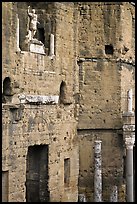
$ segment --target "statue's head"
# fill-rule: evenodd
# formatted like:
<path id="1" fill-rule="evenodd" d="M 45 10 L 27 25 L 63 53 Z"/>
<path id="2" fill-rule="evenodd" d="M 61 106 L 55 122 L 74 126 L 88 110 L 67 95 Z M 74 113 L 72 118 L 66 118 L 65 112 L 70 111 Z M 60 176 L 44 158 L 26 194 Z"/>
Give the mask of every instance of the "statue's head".
<path id="1" fill-rule="evenodd" d="M 32 9 L 32 13 L 35 13 L 35 9 Z"/>

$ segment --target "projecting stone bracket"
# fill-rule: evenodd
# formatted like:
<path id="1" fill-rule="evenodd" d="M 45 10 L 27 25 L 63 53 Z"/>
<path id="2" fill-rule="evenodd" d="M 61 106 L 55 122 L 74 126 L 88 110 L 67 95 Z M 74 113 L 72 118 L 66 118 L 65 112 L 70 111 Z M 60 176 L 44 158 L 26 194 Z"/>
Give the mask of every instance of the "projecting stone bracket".
<path id="1" fill-rule="evenodd" d="M 9 104 L 5 104 L 1 107 L 4 107 L 2 108 L 6 110 L 10 110 L 10 111 L 12 114 L 13 123 L 14 123 L 22 119 L 23 112 L 24 108 L 24 105 L 22 104 L 17 104 L 7 103 Z"/>

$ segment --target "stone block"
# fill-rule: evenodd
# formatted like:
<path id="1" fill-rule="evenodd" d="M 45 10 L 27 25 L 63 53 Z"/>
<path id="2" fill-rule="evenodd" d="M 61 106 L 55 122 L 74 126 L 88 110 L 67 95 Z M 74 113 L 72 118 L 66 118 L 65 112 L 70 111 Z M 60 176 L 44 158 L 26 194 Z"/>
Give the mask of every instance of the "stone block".
<path id="1" fill-rule="evenodd" d="M 45 56 L 45 49 L 44 44 L 40 41 L 36 40 L 38 39 L 34 39 L 28 42 L 24 41 L 23 47 L 23 51 L 26 51 L 35 53 L 40 54 L 44 54 Z"/>
<path id="2" fill-rule="evenodd" d="M 38 53 L 39 54 L 45 54 L 45 49 L 43 43 L 39 42 L 41 41 L 37 41 L 35 40 L 34 42 L 34 40 L 30 42 L 29 48 L 30 52 Z"/>
<path id="3" fill-rule="evenodd" d="M 132 124 L 130 125 L 135 124 L 135 116 L 134 112 L 128 112 L 130 113 L 126 112 L 123 114 L 123 124 L 127 125 L 125 124 L 129 125 Z"/>

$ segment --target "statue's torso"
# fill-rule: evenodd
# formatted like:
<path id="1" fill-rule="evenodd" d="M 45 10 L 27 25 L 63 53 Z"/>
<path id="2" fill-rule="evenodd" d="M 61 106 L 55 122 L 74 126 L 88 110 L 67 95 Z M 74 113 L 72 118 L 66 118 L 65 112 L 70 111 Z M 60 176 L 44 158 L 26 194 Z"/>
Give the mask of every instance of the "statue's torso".
<path id="1" fill-rule="evenodd" d="M 37 15 L 36 14 L 32 14 L 30 17 L 30 21 L 29 26 L 30 30 L 36 30 L 37 28 Z"/>

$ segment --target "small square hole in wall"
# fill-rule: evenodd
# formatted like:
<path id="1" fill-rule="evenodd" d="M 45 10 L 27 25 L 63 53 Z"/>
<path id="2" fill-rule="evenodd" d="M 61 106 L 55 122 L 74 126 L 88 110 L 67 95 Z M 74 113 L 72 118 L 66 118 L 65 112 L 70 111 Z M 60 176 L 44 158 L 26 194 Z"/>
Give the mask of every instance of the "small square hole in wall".
<path id="1" fill-rule="evenodd" d="M 114 50 L 112 45 L 105 45 L 105 54 L 109 54 L 113 55 Z"/>

